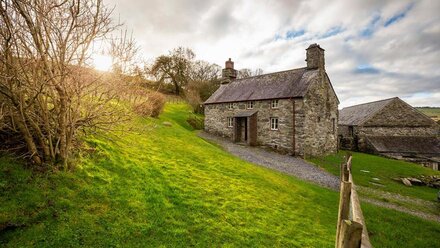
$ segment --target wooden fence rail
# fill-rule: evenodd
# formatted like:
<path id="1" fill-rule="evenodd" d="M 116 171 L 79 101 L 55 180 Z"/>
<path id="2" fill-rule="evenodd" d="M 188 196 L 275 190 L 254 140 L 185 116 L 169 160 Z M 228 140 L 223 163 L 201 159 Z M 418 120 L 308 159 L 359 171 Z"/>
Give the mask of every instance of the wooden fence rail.
<path id="1" fill-rule="evenodd" d="M 340 195 L 337 228 L 335 247 L 338 248 L 372 248 L 365 223 L 355 185 L 354 184 L 351 171 L 352 161 L 352 156 L 348 154 L 346 162 L 342 163 L 340 173 Z"/>

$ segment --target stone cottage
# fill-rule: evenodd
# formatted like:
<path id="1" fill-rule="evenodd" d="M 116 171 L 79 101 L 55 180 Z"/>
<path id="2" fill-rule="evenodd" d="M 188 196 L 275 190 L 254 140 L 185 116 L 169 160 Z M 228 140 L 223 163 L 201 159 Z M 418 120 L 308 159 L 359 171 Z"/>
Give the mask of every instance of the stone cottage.
<path id="1" fill-rule="evenodd" d="M 312 44 L 306 50 L 306 67 L 245 78 L 237 79 L 237 72 L 234 68 L 234 63 L 229 59 L 225 64 L 225 68 L 222 72 L 223 78 L 221 86 L 205 103 L 205 131 L 225 137 L 229 137 L 232 141 L 253 146 L 262 146 L 270 148 L 279 152 L 303 157 L 308 156 L 317 156 L 337 152 L 337 130 L 338 108 L 339 102 L 325 69 L 324 50 L 318 44 Z"/>
<path id="2" fill-rule="evenodd" d="M 383 155 L 389 157 L 420 163 L 438 170 L 438 163 L 440 160 L 440 127 L 437 123 L 402 100 L 397 97 L 379 101 L 371 102 L 353 106 L 342 109 L 339 114 L 339 129 L 340 148 L 345 149 Z"/>

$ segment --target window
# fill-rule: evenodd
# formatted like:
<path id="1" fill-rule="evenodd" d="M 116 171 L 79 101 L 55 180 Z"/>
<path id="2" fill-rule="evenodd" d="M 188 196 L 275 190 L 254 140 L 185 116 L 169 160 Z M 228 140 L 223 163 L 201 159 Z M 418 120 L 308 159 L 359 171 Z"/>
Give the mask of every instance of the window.
<path id="1" fill-rule="evenodd" d="M 348 128 L 349 134 L 350 136 L 354 136 L 354 131 L 353 126 L 349 126 Z"/>
<path id="2" fill-rule="evenodd" d="M 254 101 L 248 101 L 247 104 L 247 109 L 253 109 L 254 105 Z"/>
<path id="3" fill-rule="evenodd" d="M 235 104 L 233 103 L 228 103 L 228 109 L 233 109 Z"/>
<path id="4" fill-rule="evenodd" d="M 272 100 L 271 104 L 271 108 L 278 108 L 279 107 L 279 103 L 278 100 Z"/>
<path id="5" fill-rule="evenodd" d="M 278 125 L 279 121 L 278 118 L 270 118 L 270 124 L 271 130 L 278 130 Z"/>
<path id="6" fill-rule="evenodd" d="M 233 118 L 232 117 L 228 117 L 227 122 L 228 120 L 228 127 L 233 127 Z"/>

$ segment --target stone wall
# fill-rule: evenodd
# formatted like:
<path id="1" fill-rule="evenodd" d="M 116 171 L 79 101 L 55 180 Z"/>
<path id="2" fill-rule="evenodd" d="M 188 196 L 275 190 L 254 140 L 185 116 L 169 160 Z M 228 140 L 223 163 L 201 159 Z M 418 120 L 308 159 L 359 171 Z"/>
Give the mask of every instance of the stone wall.
<path id="1" fill-rule="evenodd" d="M 397 127 L 368 127 L 362 126 L 355 128 L 355 134 L 359 136 L 364 136 L 368 135 L 375 136 L 439 136 L 439 130 L 438 126 L 418 127 L 409 127 L 405 126 Z"/>
<path id="2" fill-rule="evenodd" d="M 302 139 L 299 139 L 303 142 L 302 147 L 299 153 L 300 156 L 319 156 L 337 152 L 337 136 L 338 105 L 338 101 L 336 96 L 326 75 L 325 71 L 320 70 L 319 76 L 315 80 L 309 87 L 308 92 L 305 97 L 303 110 L 304 114 L 304 130 Z"/>
<path id="3" fill-rule="evenodd" d="M 204 127 L 205 125 L 205 131 L 223 137 L 227 137 L 232 138 L 233 132 L 233 128 L 228 128 L 227 118 L 233 114 L 227 108 L 227 103 L 220 103 L 218 104 L 213 104 L 205 105 L 205 122 Z"/>
<path id="4" fill-rule="evenodd" d="M 271 100 L 254 101 L 254 106 L 252 110 L 257 110 L 257 145 L 268 147 L 283 153 L 293 154 L 293 117 L 292 113 L 293 107 L 293 103 L 291 99 L 279 99 L 278 108 L 271 108 Z M 233 134 L 233 128 L 227 126 L 227 121 L 228 117 L 232 117 L 237 114 L 244 111 L 249 111 L 246 107 L 247 102 L 236 102 L 233 109 L 228 108 L 229 103 L 209 104 L 205 106 L 205 131 L 224 137 L 232 138 Z M 271 130 L 270 125 L 270 117 L 279 117 L 279 130 Z"/>

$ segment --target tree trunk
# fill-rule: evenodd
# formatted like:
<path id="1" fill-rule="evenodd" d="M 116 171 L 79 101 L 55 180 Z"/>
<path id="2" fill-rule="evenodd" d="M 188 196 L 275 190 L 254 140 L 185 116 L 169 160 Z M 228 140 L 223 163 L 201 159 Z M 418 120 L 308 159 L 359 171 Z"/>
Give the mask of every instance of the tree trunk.
<path id="1" fill-rule="evenodd" d="M 31 158 L 34 163 L 38 165 L 42 165 L 42 160 L 39 154 L 36 146 L 32 136 L 20 117 L 16 115 L 12 115 L 13 120 L 22 135 L 22 136 L 25 141 L 28 148 L 28 150 L 31 154 Z"/>

